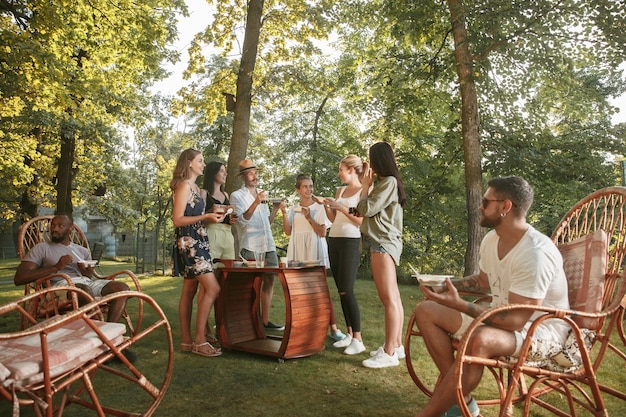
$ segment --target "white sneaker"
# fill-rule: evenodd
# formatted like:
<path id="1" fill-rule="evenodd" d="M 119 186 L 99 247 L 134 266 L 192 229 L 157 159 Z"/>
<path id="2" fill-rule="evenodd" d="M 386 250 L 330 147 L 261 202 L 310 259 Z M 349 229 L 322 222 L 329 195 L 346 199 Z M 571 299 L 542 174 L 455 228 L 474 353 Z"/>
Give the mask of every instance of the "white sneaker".
<path id="1" fill-rule="evenodd" d="M 379 350 L 376 355 L 362 362 L 363 366 L 370 368 L 382 368 L 396 366 L 400 365 L 399 364 L 398 356 L 395 351 L 391 356 L 387 354 L 384 350 Z"/>
<path id="2" fill-rule="evenodd" d="M 353 340 L 352 335 L 348 334 L 344 339 L 337 341 L 333 343 L 333 347 L 339 348 L 343 348 L 347 347 L 351 344 L 352 338 Z"/>
<path id="3" fill-rule="evenodd" d="M 349 346 L 345 349 L 343 353 L 347 355 L 354 355 L 358 354 L 362 352 L 366 349 L 362 341 L 359 340 L 355 338 L 353 338 Z"/>
<path id="4" fill-rule="evenodd" d="M 403 345 L 399 345 L 401 346 L 395 348 L 395 352 L 397 355 L 399 360 L 400 359 L 404 359 L 406 355 L 405 350 Z M 378 354 L 379 352 L 384 351 L 384 346 L 380 346 L 376 351 L 370 351 L 370 356 L 374 356 Z"/>

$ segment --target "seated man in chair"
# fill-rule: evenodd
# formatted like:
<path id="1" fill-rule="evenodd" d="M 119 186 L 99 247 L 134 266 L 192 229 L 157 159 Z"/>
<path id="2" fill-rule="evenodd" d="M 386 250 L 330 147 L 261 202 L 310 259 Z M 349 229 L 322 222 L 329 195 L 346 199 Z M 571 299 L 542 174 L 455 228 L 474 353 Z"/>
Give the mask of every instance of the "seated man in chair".
<path id="1" fill-rule="evenodd" d="M 61 273 L 68 275 L 76 286 L 94 297 L 98 297 L 116 292 L 129 290 L 129 286 L 120 281 L 93 278 L 94 267 L 83 265 L 78 261 L 91 260 L 91 255 L 88 249 L 82 246 L 71 242 L 70 235 L 73 225 L 73 220 L 69 215 L 60 214 L 54 216 L 50 223 L 50 234 L 51 242 L 38 243 L 26 254 L 17 269 L 14 278 L 15 285 L 25 285 L 52 274 Z M 125 299 L 121 298 L 110 303 L 108 312 L 107 321 L 116 322 L 121 318 L 125 308 Z M 65 285 L 66 281 L 60 277 L 51 279 L 55 285 Z M 131 362 L 137 357 L 131 352 L 125 349 L 124 353 Z"/>
<path id="2" fill-rule="evenodd" d="M 492 295 L 492 307 L 514 303 L 549 306 L 561 309 L 569 308 L 567 284 L 560 252 L 550 239 L 536 230 L 526 222 L 526 215 L 533 201 L 533 191 L 529 184 L 521 177 L 504 177 L 490 180 L 480 208 L 481 226 L 493 228 L 485 237 L 481 244 L 480 251 L 479 273 L 462 279 L 448 280 L 442 288 L 421 287 L 426 299 L 416 307 L 417 324 L 429 352 L 442 375 L 428 403 L 416 416 L 449 417 L 462 415 L 456 401 L 456 396 L 453 367 L 455 358 L 451 338 L 460 339 L 472 320 L 488 308 L 465 300 L 459 296 L 458 291 Z M 474 356 L 489 357 L 516 356 L 528 329 L 534 318 L 532 311 L 512 311 L 501 315 L 480 327 L 470 342 L 468 353 Z M 534 335 L 533 349 L 541 350 L 541 339 L 563 343 L 570 327 L 560 321 L 546 322 L 540 325 Z M 462 376 L 463 393 L 470 412 L 476 417 L 479 413 L 479 409 L 470 392 L 479 384 L 483 370 L 483 365 L 472 365 L 465 368 Z"/>

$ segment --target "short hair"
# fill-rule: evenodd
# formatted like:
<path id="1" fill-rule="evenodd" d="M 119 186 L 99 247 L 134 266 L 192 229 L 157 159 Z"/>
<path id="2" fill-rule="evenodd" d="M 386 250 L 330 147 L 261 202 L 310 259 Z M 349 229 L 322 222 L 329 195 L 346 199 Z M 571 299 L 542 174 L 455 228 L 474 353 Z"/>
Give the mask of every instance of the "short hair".
<path id="1" fill-rule="evenodd" d="M 74 224 L 74 220 L 72 215 L 68 213 L 65 212 L 55 213 L 54 217 L 66 217 L 69 221 L 71 226 L 72 225 Z"/>
<path id="2" fill-rule="evenodd" d="M 488 181 L 488 186 L 494 190 L 498 198 L 503 199 L 507 199 L 511 201 L 513 205 L 513 210 L 523 215 L 527 213 L 533 203 L 534 193 L 532 188 L 524 178 L 517 176 L 508 176 L 506 177 L 501 177 L 493 178 Z"/>
<path id="3" fill-rule="evenodd" d="M 311 177 L 307 174 L 298 174 L 296 178 L 295 188 L 298 189 L 299 189 L 303 180 L 310 180 L 313 182 Z"/>

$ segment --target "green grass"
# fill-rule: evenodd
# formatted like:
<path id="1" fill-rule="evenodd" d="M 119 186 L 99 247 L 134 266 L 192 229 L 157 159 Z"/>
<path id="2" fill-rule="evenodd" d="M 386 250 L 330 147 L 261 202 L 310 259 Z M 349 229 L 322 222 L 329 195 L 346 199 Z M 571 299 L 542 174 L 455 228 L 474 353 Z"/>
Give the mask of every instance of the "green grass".
<path id="1" fill-rule="evenodd" d="M 177 314 L 177 305 L 180 294 L 181 280 L 165 276 L 141 276 L 142 290 L 156 299 L 168 317 L 173 329 L 175 350 L 174 371 L 167 393 L 155 415 L 164 417 L 177 416 L 326 416 L 334 415 L 355 416 L 412 416 L 426 403 L 427 397 L 419 391 L 411 379 L 403 362 L 399 367 L 376 370 L 366 369 L 360 365 L 366 354 L 347 356 L 342 354 L 340 349 L 334 349 L 329 338 L 325 350 L 310 357 L 279 362 L 271 358 L 228 350 L 219 358 L 206 358 L 178 352 L 180 337 Z M 361 306 L 363 335 L 368 351 L 382 344 L 384 335 L 383 310 L 372 281 L 368 279 L 358 279 L 355 290 Z M 19 297 L 23 290 L 14 286 L 11 280 L 18 260 L 0 260 L 0 303 Z M 400 285 L 405 311 L 405 328 L 414 306 L 422 297 L 417 285 Z M 602 377 L 610 379 L 617 386 L 626 387 L 623 363 L 616 362 L 616 367 L 609 367 Z M 139 361 L 148 361 L 156 367 L 162 360 L 162 353 L 156 349 L 144 348 L 138 349 Z M 427 353 L 420 349 L 419 367 L 424 374 L 436 379 L 437 373 Z M 99 391 L 111 395 L 119 402 L 128 401 L 133 397 L 132 391 L 118 390 L 114 387 L 100 387 Z M 279 322 L 284 313 L 281 289 L 277 284 L 274 298 L 272 318 Z M 334 282 L 329 277 L 329 286 L 335 305 L 339 327 L 345 330 Z M 132 267 L 133 265 L 105 261 L 103 267 L 106 272 Z M 623 402 L 607 398 L 611 415 L 617 415 L 624 406 Z M 85 416 L 84 409 L 70 405 L 65 416 Z M 10 402 L 0 400 L 0 415 L 10 415 Z M 496 409 L 483 407 L 482 416 L 496 416 Z M 31 409 L 23 409 L 20 416 L 33 416 Z M 539 411 L 532 416 L 548 416 L 546 412 Z M 154 346 L 162 345 L 162 341 L 154 340 Z M 517 407 L 515 416 L 521 415 L 521 409 Z"/>

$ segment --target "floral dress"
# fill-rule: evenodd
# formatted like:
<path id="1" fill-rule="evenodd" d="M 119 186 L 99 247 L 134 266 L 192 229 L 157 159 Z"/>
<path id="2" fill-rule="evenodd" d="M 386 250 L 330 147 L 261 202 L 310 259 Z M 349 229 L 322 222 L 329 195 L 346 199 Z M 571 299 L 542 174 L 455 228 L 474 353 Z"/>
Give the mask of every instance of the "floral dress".
<path id="1" fill-rule="evenodd" d="M 213 271 L 212 262 L 207 234 L 203 223 L 200 221 L 190 225 L 175 228 L 175 240 L 172 257 L 173 259 L 173 276 L 182 276 L 185 278 L 191 278 Z M 204 213 L 205 203 L 203 198 L 192 189 L 185 210 L 184 216 L 199 216 Z"/>

